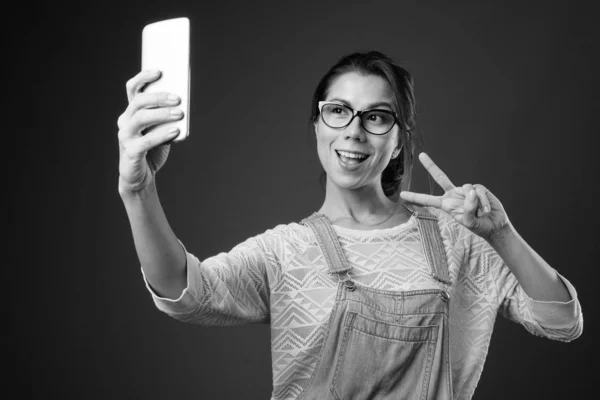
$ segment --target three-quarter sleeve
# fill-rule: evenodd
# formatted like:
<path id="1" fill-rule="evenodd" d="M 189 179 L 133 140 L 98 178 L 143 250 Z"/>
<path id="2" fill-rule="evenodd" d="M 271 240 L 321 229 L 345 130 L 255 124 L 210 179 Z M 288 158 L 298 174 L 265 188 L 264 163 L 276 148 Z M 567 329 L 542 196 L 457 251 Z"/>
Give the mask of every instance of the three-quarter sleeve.
<path id="1" fill-rule="evenodd" d="M 146 286 L 159 310 L 180 321 L 213 326 L 228 326 L 249 323 L 264 323 L 269 321 L 269 259 L 264 246 L 259 237 L 253 237 L 237 245 L 228 252 L 223 252 L 201 261 L 184 248 L 186 256 L 187 283 L 186 287 L 177 299 L 170 299 L 158 296 L 152 289 L 145 278 Z"/>
<path id="2" fill-rule="evenodd" d="M 480 298 L 476 301 L 496 305 L 499 313 L 511 321 L 519 323 L 532 334 L 545 337 L 550 339 L 568 342 L 580 336 L 583 328 L 583 319 L 580 306 L 575 289 L 569 281 L 559 274 L 560 278 L 568 290 L 571 298 L 568 302 L 550 301 L 536 301 L 526 294 L 513 273 L 495 250 L 484 239 L 461 227 L 459 235 L 463 238 L 465 256 L 463 270 L 467 271 L 479 287 L 476 291 Z"/>
<path id="3" fill-rule="evenodd" d="M 567 279 L 557 273 L 569 292 L 571 298 L 568 302 L 552 301 L 536 301 L 526 294 L 516 278 L 496 253 L 496 268 L 497 272 L 496 279 L 498 298 L 501 313 L 505 317 L 524 326 L 530 333 L 551 339 L 567 342 L 574 340 L 581 335 L 583 328 L 583 317 L 575 288 Z"/>

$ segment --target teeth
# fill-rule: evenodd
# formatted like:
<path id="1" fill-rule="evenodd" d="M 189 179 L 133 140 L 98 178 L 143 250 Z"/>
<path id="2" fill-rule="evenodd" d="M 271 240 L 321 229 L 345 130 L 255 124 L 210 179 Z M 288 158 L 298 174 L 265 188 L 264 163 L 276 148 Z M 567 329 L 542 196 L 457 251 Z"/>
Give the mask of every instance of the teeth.
<path id="1" fill-rule="evenodd" d="M 364 159 L 368 157 L 366 156 L 360 155 L 343 151 L 339 151 L 338 149 L 338 153 L 343 156 L 349 158 L 360 159 Z"/>

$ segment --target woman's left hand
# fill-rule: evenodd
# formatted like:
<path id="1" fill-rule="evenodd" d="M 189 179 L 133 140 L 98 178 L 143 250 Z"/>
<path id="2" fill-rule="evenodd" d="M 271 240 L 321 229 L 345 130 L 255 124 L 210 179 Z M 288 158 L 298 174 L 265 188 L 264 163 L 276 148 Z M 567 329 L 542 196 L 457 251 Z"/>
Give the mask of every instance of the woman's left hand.
<path id="1" fill-rule="evenodd" d="M 445 173 L 424 153 L 419 153 L 419 159 L 429 173 L 445 192 L 442 196 L 435 196 L 405 191 L 400 192 L 400 197 L 409 202 L 441 209 L 474 233 L 489 241 L 491 236 L 511 224 L 499 199 L 481 184 L 465 184 L 460 187 L 455 187 Z"/>

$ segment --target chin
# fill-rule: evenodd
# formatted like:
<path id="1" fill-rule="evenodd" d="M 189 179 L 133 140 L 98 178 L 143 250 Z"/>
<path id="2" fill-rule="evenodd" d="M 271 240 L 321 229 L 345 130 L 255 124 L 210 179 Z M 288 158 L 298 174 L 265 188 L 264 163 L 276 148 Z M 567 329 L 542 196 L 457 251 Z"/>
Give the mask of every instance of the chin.
<path id="1" fill-rule="evenodd" d="M 361 177 L 344 176 L 340 176 L 340 174 L 335 175 L 327 175 L 331 181 L 331 183 L 335 185 L 340 188 L 350 190 L 354 190 L 362 188 L 368 185 Z"/>

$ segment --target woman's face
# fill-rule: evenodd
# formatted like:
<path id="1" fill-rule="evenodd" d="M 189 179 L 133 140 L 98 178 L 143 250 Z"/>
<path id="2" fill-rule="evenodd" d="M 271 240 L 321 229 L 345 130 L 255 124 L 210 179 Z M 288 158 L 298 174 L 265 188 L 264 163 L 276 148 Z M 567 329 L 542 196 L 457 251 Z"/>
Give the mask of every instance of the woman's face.
<path id="1" fill-rule="evenodd" d="M 337 129 L 331 128 L 325 124 L 319 114 L 315 127 L 317 139 L 318 154 L 330 184 L 334 184 L 347 189 L 356 189 L 371 185 L 381 186 L 381 174 L 391 159 L 398 154 L 398 128 L 397 123 L 386 135 L 374 135 L 364 130 L 358 117 L 354 118 L 350 125 L 345 128 Z M 344 104 L 355 110 L 385 109 L 395 111 L 393 107 L 393 93 L 388 82 L 379 76 L 371 75 L 362 75 L 355 72 L 348 72 L 334 79 L 324 100 Z M 340 151 L 356 153 L 367 157 L 363 159 L 348 158 L 343 156 Z"/>

